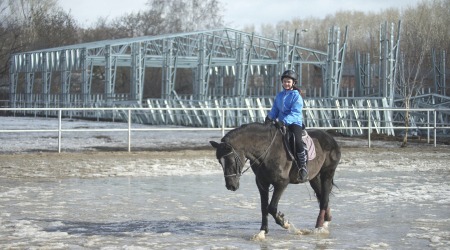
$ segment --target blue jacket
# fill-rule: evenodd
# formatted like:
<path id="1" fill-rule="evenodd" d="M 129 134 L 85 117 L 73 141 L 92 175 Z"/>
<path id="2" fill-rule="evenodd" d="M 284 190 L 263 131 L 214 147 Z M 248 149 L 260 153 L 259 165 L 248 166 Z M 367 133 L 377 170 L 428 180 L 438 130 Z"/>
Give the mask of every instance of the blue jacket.
<path id="1" fill-rule="evenodd" d="M 283 122 L 287 126 L 292 124 L 296 124 L 302 127 L 302 118 L 303 100 L 300 94 L 297 90 L 284 90 L 276 95 L 274 103 L 272 108 L 268 115 L 270 119 L 274 120 L 278 117 L 278 120 Z"/>

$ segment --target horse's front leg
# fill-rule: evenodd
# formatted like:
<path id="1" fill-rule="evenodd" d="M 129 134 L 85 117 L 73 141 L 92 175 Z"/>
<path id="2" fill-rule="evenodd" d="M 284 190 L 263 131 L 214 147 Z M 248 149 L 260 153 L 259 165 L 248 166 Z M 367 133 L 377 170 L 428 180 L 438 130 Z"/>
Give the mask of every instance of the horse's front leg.
<path id="1" fill-rule="evenodd" d="M 287 219 L 284 218 L 284 214 L 279 211 L 278 211 L 277 207 L 283 193 L 286 188 L 287 184 L 284 184 L 280 185 L 274 185 L 274 189 L 271 201 L 268 209 L 270 214 L 272 215 L 275 220 L 276 223 L 282 227 L 286 229 L 288 229 L 290 225 Z"/>
<path id="2" fill-rule="evenodd" d="M 267 234 L 269 230 L 268 229 L 268 215 L 269 211 L 268 207 L 269 199 L 269 186 L 270 185 L 266 184 L 259 183 L 258 179 L 256 179 L 256 183 L 260 194 L 261 210 L 262 219 L 261 226 L 260 230 L 265 232 L 265 234 Z"/>

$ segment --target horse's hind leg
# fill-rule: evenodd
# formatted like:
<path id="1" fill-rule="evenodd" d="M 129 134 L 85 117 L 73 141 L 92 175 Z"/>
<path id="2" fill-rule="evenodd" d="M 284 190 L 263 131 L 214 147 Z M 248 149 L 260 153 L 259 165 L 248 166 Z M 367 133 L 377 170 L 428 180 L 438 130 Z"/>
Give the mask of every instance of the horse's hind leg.
<path id="1" fill-rule="evenodd" d="M 320 209 L 319 214 L 317 218 L 316 224 L 316 228 L 321 227 L 323 226 L 325 219 L 325 215 L 326 213 L 327 212 L 322 210 L 322 196 L 323 198 L 322 191 L 322 185 L 321 183 L 320 172 L 316 177 L 311 180 L 310 179 L 310 184 L 314 191 L 316 195 L 316 197 L 319 203 L 319 207 Z"/>
<path id="2" fill-rule="evenodd" d="M 328 207 L 325 213 L 325 221 L 331 221 L 332 219 L 331 211 L 330 207 Z"/>
<path id="3" fill-rule="evenodd" d="M 332 185 L 332 181 L 334 174 L 334 170 L 326 173 L 321 173 L 309 182 L 311 186 L 315 192 L 319 203 L 319 208 L 320 210 L 317 219 L 315 228 L 323 227 L 325 221 L 331 221 L 332 216 L 331 215 L 331 211 L 329 205 L 329 194 L 331 193 Z"/>
<path id="4" fill-rule="evenodd" d="M 321 227 L 323 227 L 324 222 L 327 221 L 331 221 L 331 214 L 329 206 L 329 196 L 331 192 L 333 184 L 333 180 L 335 171 L 334 169 L 321 174 L 321 189 L 322 191 L 320 199 L 320 211 L 316 224 L 316 228 Z"/>

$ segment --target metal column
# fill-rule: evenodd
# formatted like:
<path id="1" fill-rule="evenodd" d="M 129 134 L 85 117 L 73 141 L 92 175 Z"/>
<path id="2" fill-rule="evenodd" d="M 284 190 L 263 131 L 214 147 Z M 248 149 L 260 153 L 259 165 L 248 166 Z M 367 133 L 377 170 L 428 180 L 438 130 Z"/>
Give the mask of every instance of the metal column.
<path id="1" fill-rule="evenodd" d="M 236 39 L 237 43 L 236 54 L 236 67 L 235 86 L 235 90 L 236 90 L 235 94 L 238 96 L 243 96 L 247 95 L 248 82 L 248 78 L 251 61 L 252 46 L 253 38 L 253 34 L 250 39 L 249 48 L 246 47 L 246 38 L 244 34 L 239 34 Z"/>
<path id="2" fill-rule="evenodd" d="M 17 60 L 21 57 L 19 56 L 15 56 L 10 58 L 10 77 L 9 96 L 10 100 L 9 107 L 13 108 L 17 107 L 17 88 L 19 75 L 19 71 L 18 66 L 19 68 L 19 63 Z"/>
<path id="3" fill-rule="evenodd" d="M 92 84 L 93 64 L 92 59 L 88 60 L 87 54 L 88 52 L 86 48 L 82 48 L 84 49 L 81 49 L 80 58 L 81 81 L 81 91 L 83 106 L 87 106 L 90 104 L 91 100 L 91 88 Z"/>
<path id="4" fill-rule="evenodd" d="M 355 73 L 356 89 L 358 96 L 364 96 L 372 94 L 371 87 L 372 89 L 371 82 L 372 73 L 371 71 L 370 54 L 368 53 L 364 54 L 366 55 L 361 55 L 359 52 L 355 52 Z"/>
<path id="5" fill-rule="evenodd" d="M 345 28 L 344 39 L 341 47 L 340 42 L 341 44 L 341 33 L 338 27 L 333 26 L 329 31 L 328 46 L 328 56 L 326 68 L 326 74 L 324 87 L 325 97 L 335 98 L 339 97 L 340 83 L 341 81 L 344 62 L 346 45 L 347 35 L 347 27 Z"/>
<path id="6" fill-rule="evenodd" d="M 397 31 L 397 39 L 394 38 L 394 25 L 395 24 L 391 23 L 390 28 L 390 32 L 388 32 L 388 25 L 385 21 L 384 25 L 380 25 L 380 66 L 379 70 L 380 88 L 380 96 L 386 97 L 391 108 L 393 105 L 395 89 L 395 80 L 397 69 L 397 61 L 400 37 L 400 26 L 401 22 L 399 20 Z"/>
<path id="7" fill-rule="evenodd" d="M 52 74 L 50 68 L 49 55 L 50 54 L 46 52 L 42 53 L 42 90 L 44 105 L 45 108 L 49 107 L 51 90 L 51 78 Z"/>
<path id="8" fill-rule="evenodd" d="M 138 103 L 142 103 L 143 99 L 143 91 L 145 75 L 145 53 L 146 43 L 144 46 L 140 43 L 133 43 L 131 51 L 131 74 L 130 91 L 130 95 L 132 100 L 137 100 Z"/>
<path id="9" fill-rule="evenodd" d="M 25 79 L 26 77 L 25 95 L 26 107 L 33 107 L 33 98 L 34 78 L 34 69 L 33 71 L 34 61 L 32 60 L 32 56 L 30 53 L 26 53 L 26 66 Z"/>
<path id="10" fill-rule="evenodd" d="M 173 39 L 163 39 L 163 52 L 162 57 L 163 55 L 162 76 L 162 92 L 161 94 L 163 99 L 171 99 L 173 94 L 175 93 L 175 89 L 176 69 L 177 59 L 176 54 L 174 57 L 173 48 Z"/>
<path id="11" fill-rule="evenodd" d="M 445 50 L 443 50 L 439 59 L 438 56 L 434 48 L 432 51 L 433 65 L 434 75 L 435 91 L 436 93 L 441 95 L 446 96 L 446 74 L 445 69 L 446 71 L 445 57 L 446 53 Z"/>
<path id="12" fill-rule="evenodd" d="M 71 69 L 69 65 L 71 65 L 70 60 L 71 59 L 69 50 L 61 50 L 59 56 L 60 54 L 60 64 L 61 82 L 60 97 L 59 101 L 60 103 L 60 107 L 66 107 L 70 106 L 71 102 L 70 101 L 70 85 L 71 73 Z"/>
<path id="13" fill-rule="evenodd" d="M 110 45 L 106 45 L 105 48 L 105 61 L 106 59 L 105 68 L 105 100 L 107 105 L 111 105 L 115 94 L 115 83 L 117 64 L 117 56 L 114 55 L 112 47 Z"/>
<path id="14" fill-rule="evenodd" d="M 198 55 L 198 62 L 195 75 L 194 90 L 193 94 L 195 99 L 200 100 L 205 100 L 208 94 L 208 90 L 210 75 L 212 54 L 214 47 L 214 43 L 211 49 L 208 49 L 206 43 L 206 36 L 204 35 L 199 36 Z"/>

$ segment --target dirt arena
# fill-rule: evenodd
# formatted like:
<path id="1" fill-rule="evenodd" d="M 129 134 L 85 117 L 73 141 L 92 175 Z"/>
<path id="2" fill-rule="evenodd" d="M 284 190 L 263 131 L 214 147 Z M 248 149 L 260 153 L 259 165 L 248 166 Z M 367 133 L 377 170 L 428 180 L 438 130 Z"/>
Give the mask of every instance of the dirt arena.
<path id="1" fill-rule="evenodd" d="M 354 138 L 336 138 L 342 148 L 342 157 L 335 176 L 336 187 L 330 200 L 333 213 L 333 220 L 328 231 L 320 234 L 298 235 L 296 230 L 286 231 L 270 220 L 270 232 L 266 239 L 261 241 L 252 240 L 260 227 L 259 200 L 253 174 L 249 171 L 241 177 L 241 188 L 234 193 L 225 189 L 222 170 L 215 157 L 215 152 L 207 146 L 209 139 L 220 140 L 219 136 L 212 135 L 186 151 L 179 148 L 142 147 L 129 153 L 119 147 L 108 144 L 98 148 L 99 141 L 92 142 L 92 147 L 58 153 L 51 149 L 40 151 L 34 149 L 23 152 L 0 152 L 0 248 L 7 249 L 259 249 L 446 249 L 450 243 L 449 211 L 450 199 L 450 149 L 443 145 L 436 147 L 421 143 L 401 149 L 397 141 L 373 141 L 371 149 L 367 147 L 367 141 Z M 302 232 L 312 232 L 318 210 L 316 201 L 309 185 L 289 185 L 278 207 L 289 220 L 293 229 L 298 229 Z"/>
<path id="2" fill-rule="evenodd" d="M 187 150 L 172 150 L 160 151 L 155 148 L 145 149 L 133 152 L 111 151 L 66 152 L 60 153 L 52 152 L 5 154 L 0 154 L 0 176 L 10 178 L 44 177 L 53 178 L 80 177 L 78 178 L 118 176 L 153 176 L 163 174 L 172 174 L 180 169 L 172 167 L 178 159 L 203 159 L 205 164 L 186 168 L 185 171 L 193 173 L 222 171 L 215 158 L 215 152 L 211 149 L 202 148 Z M 437 147 L 426 144 L 413 144 L 405 148 L 400 148 L 398 142 L 373 142 L 374 146 L 370 148 L 360 145 L 354 147 L 355 142 L 350 139 L 339 140 L 341 145 L 342 157 L 339 167 L 345 167 L 353 162 L 357 162 L 370 167 L 397 165 L 404 165 L 406 171 L 424 171 L 427 167 L 440 166 L 450 172 L 450 147 L 441 145 Z M 359 140 L 358 145 L 366 142 Z M 164 170 L 159 166 L 165 166 Z M 421 166 L 426 166 L 423 170 Z"/>

